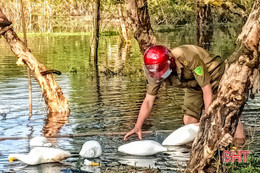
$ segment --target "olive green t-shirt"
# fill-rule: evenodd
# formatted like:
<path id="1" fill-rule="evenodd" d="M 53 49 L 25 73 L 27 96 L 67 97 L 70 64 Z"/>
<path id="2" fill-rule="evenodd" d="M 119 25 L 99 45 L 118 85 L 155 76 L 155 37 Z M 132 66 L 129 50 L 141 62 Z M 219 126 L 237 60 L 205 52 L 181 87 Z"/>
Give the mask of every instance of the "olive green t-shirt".
<path id="1" fill-rule="evenodd" d="M 211 84 L 212 89 L 214 94 L 218 86 L 219 81 L 224 71 L 224 64 L 219 56 L 215 57 L 216 58 L 211 58 L 208 52 L 202 48 L 194 45 L 183 45 L 172 49 L 172 53 L 175 58 L 176 66 L 176 71 L 172 72 L 168 78 L 163 81 L 168 85 L 183 88 L 191 88 L 197 90 L 201 90 L 201 88 L 209 84 Z M 157 95 L 162 82 L 157 82 L 150 78 L 146 71 L 146 77 L 148 81 L 147 88 L 147 93 L 151 95 Z"/>

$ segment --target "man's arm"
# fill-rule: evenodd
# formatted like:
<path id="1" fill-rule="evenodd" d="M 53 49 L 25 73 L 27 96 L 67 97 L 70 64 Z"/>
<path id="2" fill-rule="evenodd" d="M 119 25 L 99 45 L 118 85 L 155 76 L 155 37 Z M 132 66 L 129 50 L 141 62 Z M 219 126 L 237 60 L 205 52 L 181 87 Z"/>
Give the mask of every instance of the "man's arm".
<path id="1" fill-rule="evenodd" d="M 212 89 L 210 84 L 207 85 L 202 88 L 203 94 L 203 98 L 204 102 L 205 110 L 210 106 L 213 96 Z"/>
<path id="2" fill-rule="evenodd" d="M 128 137 L 135 133 L 138 135 L 139 139 L 142 139 L 142 126 L 144 122 L 149 116 L 152 109 L 153 104 L 156 97 L 157 96 L 146 94 L 146 96 L 142 104 L 137 121 L 134 128 L 130 131 L 124 136 L 124 140 L 127 140 Z"/>

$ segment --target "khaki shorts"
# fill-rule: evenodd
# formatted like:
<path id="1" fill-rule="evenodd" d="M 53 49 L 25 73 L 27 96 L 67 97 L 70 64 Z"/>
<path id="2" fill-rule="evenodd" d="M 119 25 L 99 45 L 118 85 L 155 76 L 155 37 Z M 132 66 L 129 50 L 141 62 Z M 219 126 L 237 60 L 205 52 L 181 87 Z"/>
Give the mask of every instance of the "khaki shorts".
<path id="1" fill-rule="evenodd" d="M 203 93 L 201 89 L 200 91 L 190 88 L 186 88 L 184 89 L 185 93 L 184 100 L 184 104 L 182 108 L 183 110 L 184 115 L 192 116 L 193 117 L 199 120 L 200 120 L 201 115 L 204 105 L 203 97 Z"/>

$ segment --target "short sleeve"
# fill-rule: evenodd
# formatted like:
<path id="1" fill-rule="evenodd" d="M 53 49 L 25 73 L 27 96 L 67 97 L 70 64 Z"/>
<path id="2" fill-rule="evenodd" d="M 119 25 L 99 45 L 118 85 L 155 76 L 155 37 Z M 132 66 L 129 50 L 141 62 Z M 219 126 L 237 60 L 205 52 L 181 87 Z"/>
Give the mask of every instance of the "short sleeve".
<path id="1" fill-rule="evenodd" d="M 205 64 L 199 57 L 199 55 L 195 55 L 191 61 L 189 67 L 191 71 L 192 69 L 192 72 L 196 80 L 200 86 L 201 87 L 203 87 L 209 84 L 210 84 L 210 79 L 211 79 L 208 71 Z"/>
<path id="2" fill-rule="evenodd" d="M 147 86 L 147 94 L 151 95 L 155 95 L 154 96 L 158 94 L 160 87 L 161 83 L 156 83 L 158 84 L 154 83 L 156 84 L 148 83 Z"/>

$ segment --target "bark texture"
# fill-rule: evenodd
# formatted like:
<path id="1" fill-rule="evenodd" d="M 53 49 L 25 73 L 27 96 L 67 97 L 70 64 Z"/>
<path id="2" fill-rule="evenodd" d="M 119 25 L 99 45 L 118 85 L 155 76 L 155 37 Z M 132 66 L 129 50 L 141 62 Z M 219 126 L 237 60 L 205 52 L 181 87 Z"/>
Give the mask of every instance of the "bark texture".
<path id="1" fill-rule="evenodd" d="M 148 11 L 148 5 L 147 0 L 125 0 L 126 10 L 127 11 L 128 23 L 131 27 L 133 31 L 135 39 L 138 41 L 140 48 L 142 53 L 144 53 L 147 48 L 155 44 L 156 40 L 151 27 L 150 19 Z"/>
<path id="2" fill-rule="evenodd" d="M 93 40 L 94 57 L 94 62 L 96 68 L 98 64 L 98 53 L 99 37 L 99 29 L 100 13 L 100 0 L 96 0 L 95 6 L 94 19 L 94 25 Z"/>
<path id="3" fill-rule="evenodd" d="M 260 39 L 260 5 L 259 0 L 257 0 L 254 5 L 246 23 L 243 28 L 242 31 L 237 40 L 237 48 L 230 58 L 228 63 L 227 63 L 225 72 L 221 80 L 217 94 L 209 108 L 207 110 L 202 116 L 200 122 L 200 128 L 196 138 L 192 145 L 191 158 L 187 168 L 186 172 L 210 172 L 207 169 L 214 159 L 217 149 L 223 150 L 232 142 L 233 138 L 239 118 L 243 109 L 244 105 L 248 98 L 249 92 L 251 96 L 259 90 L 259 83 L 260 79 L 259 74 L 259 53 L 260 49 L 259 45 Z"/>
<path id="4" fill-rule="evenodd" d="M 125 43 L 128 43 L 129 41 L 128 30 L 126 24 L 125 18 L 123 12 L 122 4 L 119 2 L 117 5 L 118 13 L 121 27 L 122 35 L 123 38 Z"/>
<path id="5" fill-rule="evenodd" d="M 0 34 L 3 35 L 10 47 L 13 53 L 17 56 L 18 60 L 17 61 L 17 65 L 22 65 L 24 64 L 30 69 L 41 88 L 43 97 L 44 97 L 45 103 L 47 104 L 49 112 L 53 112 L 68 113 L 69 111 L 69 106 L 68 101 L 66 97 L 65 98 L 61 89 L 57 83 L 54 76 L 50 74 L 44 76 L 40 73 L 47 70 L 45 66 L 39 62 L 37 60 L 31 53 L 30 51 L 25 45 L 18 37 L 16 33 L 14 32 L 12 27 L 6 27 L 0 29 Z"/>

